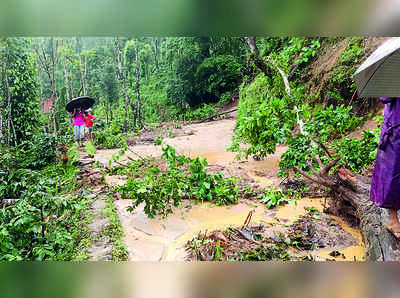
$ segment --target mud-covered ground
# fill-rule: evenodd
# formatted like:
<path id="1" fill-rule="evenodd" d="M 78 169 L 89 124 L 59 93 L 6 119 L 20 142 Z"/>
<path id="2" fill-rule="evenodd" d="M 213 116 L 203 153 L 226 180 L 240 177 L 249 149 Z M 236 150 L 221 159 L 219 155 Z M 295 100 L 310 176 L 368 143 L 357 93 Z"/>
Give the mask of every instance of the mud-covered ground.
<path id="1" fill-rule="evenodd" d="M 309 217 L 310 210 L 323 211 L 324 198 L 303 198 L 291 204 L 267 211 L 264 205 L 254 200 L 240 199 L 237 205 L 218 207 L 209 203 L 195 203 L 184 199 L 182 206 L 173 208 L 173 213 L 164 218 L 159 217 L 148 219 L 141 205 L 131 213 L 126 210 L 133 201 L 118 199 L 114 202 L 124 230 L 124 242 L 129 253 L 128 260 L 151 260 L 155 261 L 172 260 L 193 260 L 198 258 L 190 248 L 190 242 L 207 231 L 207 237 L 215 230 L 225 235 L 227 248 L 222 246 L 226 259 L 239 259 L 237 253 L 244 250 L 261 249 L 260 243 L 266 247 L 275 245 L 281 247 L 284 254 L 288 254 L 290 259 L 301 260 L 305 258 L 319 260 L 337 259 L 344 260 L 361 260 L 366 257 L 360 233 L 339 219 L 322 213 L 316 213 Z M 259 162 L 251 158 L 239 161 L 235 159 L 236 153 L 226 152 L 226 147 L 230 145 L 236 119 L 231 119 L 184 125 L 174 125 L 169 128 L 169 137 L 163 137 L 163 144 L 168 144 L 174 147 L 178 153 L 191 157 L 199 156 L 207 159 L 209 164 L 208 168 L 211 172 L 220 171 L 227 176 L 239 177 L 254 189 L 261 190 L 266 187 L 280 188 L 282 181 L 276 177 L 281 154 L 288 148 L 279 145 L 276 153 Z M 157 159 L 162 155 L 161 146 L 156 146 L 152 140 L 156 137 L 154 131 L 149 131 L 148 141 L 131 146 L 119 162 L 128 164 L 129 158 L 134 159 L 151 156 Z M 229 232 L 229 228 L 240 230 L 248 215 L 252 211 L 251 223 L 247 226 L 260 230 L 253 233 L 257 238 L 251 241 Z M 313 243 L 311 251 L 294 244 L 287 244 L 284 239 L 293 237 L 294 230 L 303 235 L 301 238 Z M 119 149 L 98 150 L 94 159 L 104 166 L 108 166 L 108 162 Z M 105 176 L 106 183 L 111 187 L 126 183 L 127 176 Z M 146 140 L 146 133 L 140 137 Z M 204 253 L 205 258 L 211 257 Z M 208 241 L 213 245 L 214 241 Z"/>
<path id="2" fill-rule="evenodd" d="M 346 259 L 350 257 L 347 253 L 343 252 L 346 248 L 358 245 L 359 240 L 350 233 L 344 230 L 342 226 L 331 217 L 314 211 L 302 216 L 295 222 L 288 226 L 279 223 L 271 224 L 259 224 L 236 226 L 232 226 L 223 230 L 208 231 L 201 232 L 195 237 L 187 242 L 186 247 L 188 254 L 187 261 L 253 261 L 286 260 L 312 261 L 317 260 L 341 261 L 348 260 L 352 261 L 358 257 L 353 255 L 353 259 Z"/>

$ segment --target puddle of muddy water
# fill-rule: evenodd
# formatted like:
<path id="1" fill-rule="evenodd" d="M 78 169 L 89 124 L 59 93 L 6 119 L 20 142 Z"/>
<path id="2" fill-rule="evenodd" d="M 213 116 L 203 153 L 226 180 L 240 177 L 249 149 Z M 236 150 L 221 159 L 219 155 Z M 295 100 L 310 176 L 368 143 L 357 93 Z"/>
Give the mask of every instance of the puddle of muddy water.
<path id="1" fill-rule="evenodd" d="M 132 213 L 125 211 L 131 200 L 116 200 L 115 204 L 125 232 L 124 240 L 130 254 L 129 260 L 136 261 L 184 261 L 186 257 L 185 244 L 200 232 L 219 230 L 223 230 L 231 226 L 242 226 L 250 211 L 254 209 L 251 224 L 263 224 L 269 227 L 270 233 L 281 232 L 283 227 L 287 227 L 299 217 L 307 212 L 304 208 L 313 206 L 322 210 L 322 203 L 312 199 L 304 199 L 298 201 L 297 205 L 287 205 L 280 208 L 277 212 L 265 211 L 265 205 L 248 201 L 243 201 L 236 205 L 218 207 L 209 203 L 200 203 L 194 206 L 192 202 L 184 202 L 182 208 L 174 208 L 174 213 L 169 215 L 165 218 L 158 218 L 150 219 L 144 214 L 142 205 Z M 365 259 L 365 253 L 360 234 L 357 230 L 349 228 L 341 219 L 333 218 L 342 228 L 357 240 L 357 244 L 337 251 L 345 255 L 346 261 L 360 260 Z M 310 253 L 318 260 L 333 259 L 329 254 L 334 248 L 314 250 Z"/>

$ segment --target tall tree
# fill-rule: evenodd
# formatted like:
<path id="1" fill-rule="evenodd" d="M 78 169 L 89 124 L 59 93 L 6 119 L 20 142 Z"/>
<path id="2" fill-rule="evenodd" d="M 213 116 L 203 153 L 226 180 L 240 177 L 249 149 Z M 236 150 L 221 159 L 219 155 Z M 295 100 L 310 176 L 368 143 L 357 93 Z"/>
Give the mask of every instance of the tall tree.
<path id="1" fill-rule="evenodd" d="M 56 155 L 56 165 L 58 162 L 58 137 L 57 139 L 58 129 L 56 119 L 56 106 L 58 95 L 57 96 L 56 79 L 56 70 L 58 62 L 57 47 L 58 49 L 58 40 L 55 40 L 53 36 L 47 41 L 47 45 L 42 44 L 36 47 L 36 52 L 39 58 L 39 62 L 43 71 L 47 74 L 48 79 L 50 83 L 51 91 L 51 98 L 52 102 L 51 111 L 53 128 L 54 142 L 55 146 L 54 151 Z"/>
<path id="2" fill-rule="evenodd" d="M 141 111 L 142 107 L 141 106 L 140 87 L 140 77 L 139 58 L 139 42 L 137 38 L 135 47 L 136 51 L 136 57 L 135 62 L 136 60 L 136 83 L 137 103 L 137 119 L 138 127 L 142 128 L 143 126 L 143 124 L 141 116 Z"/>
<path id="3" fill-rule="evenodd" d="M 38 96 L 38 84 L 36 78 L 36 70 L 35 61 L 30 52 L 30 44 L 28 40 L 24 38 L 6 38 L 4 42 L 2 50 L 3 64 L 2 79 L 1 83 L 3 100 L 2 108 L 8 120 L 2 119 L 3 126 L 7 122 L 7 143 L 18 144 L 25 140 L 30 139 L 39 124 L 39 112 L 40 104 Z"/>
<path id="4" fill-rule="evenodd" d="M 128 101 L 126 88 L 125 83 L 125 74 L 123 71 L 123 57 L 120 44 L 118 37 L 115 37 L 114 40 L 115 54 L 118 73 L 118 78 L 122 89 L 124 105 L 124 115 L 125 113 L 124 122 L 124 130 L 126 133 L 127 129 L 128 111 Z"/>

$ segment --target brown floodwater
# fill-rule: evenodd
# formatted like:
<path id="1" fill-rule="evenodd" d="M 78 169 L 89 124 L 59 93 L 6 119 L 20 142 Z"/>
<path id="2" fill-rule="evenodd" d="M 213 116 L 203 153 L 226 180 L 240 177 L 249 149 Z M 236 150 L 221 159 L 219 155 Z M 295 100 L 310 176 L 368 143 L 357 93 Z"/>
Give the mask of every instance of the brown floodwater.
<path id="1" fill-rule="evenodd" d="M 272 233 L 284 230 L 301 216 L 307 214 L 306 207 L 314 207 L 320 211 L 323 211 L 323 199 L 305 198 L 272 210 L 265 210 L 265 205 L 249 200 L 242 200 L 236 205 L 218 207 L 209 203 L 198 203 L 183 201 L 182 206 L 173 208 L 173 213 L 164 218 L 159 217 L 151 219 L 146 216 L 142 205 L 131 213 L 125 210 L 131 204 L 131 200 L 115 200 L 115 205 L 124 230 L 123 240 L 127 247 L 129 254 L 129 260 L 146 261 L 183 261 L 186 256 L 184 247 L 187 241 L 193 238 L 200 232 L 225 229 L 230 226 L 241 226 L 245 220 L 250 211 L 254 211 L 251 223 L 261 223 L 269 226 Z M 278 146 L 276 153 L 261 161 L 257 161 L 250 158 L 244 162 L 235 160 L 236 153 L 226 152 L 226 146 L 231 143 L 235 121 L 231 119 L 218 121 L 191 125 L 183 127 L 190 130 L 195 134 L 165 139 L 164 143 L 173 146 L 179 154 L 184 154 L 191 157 L 199 156 L 207 159 L 209 164 L 217 165 L 227 169 L 234 175 L 245 176 L 252 179 L 261 187 L 279 186 L 279 180 L 276 176 L 281 155 L 288 147 Z M 357 244 L 337 250 L 345 256 L 347 261 L 360 260 L 365 259 L 365 250 L 360 233 L 357 229 L 353 229 L 337 217 L 332 217 L 352 238 L 356 239 Z M 157 157 L 161 155 L 161 146 L 156 146 L 152 144 L 130 146 L 130 149 L 141 156 L 150 156 Z M 107 166 L 113 154 L 118 153 L 118 148 L 108 150 L 99 150 L 94 159 Z M 312 255 L 318 260 L 333 259 L 329 254 L 334 248 L 313 250 Z M 107 177 L 105 182 L 112 186 L 122 185 L 127 177 L 120 176 Z M 127 151 L 126 153 L 130 158 L 137 159 L 137 155 Z M 122 156 L 121 161 L 127 160 L 126 156 Z"/>

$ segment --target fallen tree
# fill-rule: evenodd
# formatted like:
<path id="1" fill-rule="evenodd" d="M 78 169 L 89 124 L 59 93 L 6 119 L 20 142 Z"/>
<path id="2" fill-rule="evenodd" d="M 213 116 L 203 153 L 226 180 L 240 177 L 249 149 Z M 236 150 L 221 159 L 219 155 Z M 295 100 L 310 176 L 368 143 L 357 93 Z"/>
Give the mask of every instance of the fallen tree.
<path id="1" fill-rule="evenodd" d="M 306 178 L 315 183 L 330 188 L 331 192 L 332 200 L 326 211 L 334 215 L 342 217 L 352 224 L 358 226 L 361 232 L 367 251 L 367 259 L 370 261 L 400 261 L 400 242 L 385 228 L 388 221 L 387 213 L 382 209 L 377 207 L 369 198 L 370 184 L 369 179 L 353 173 L 346 169 L 342 168 L 332 175 L 328 173 L 337 163 L 340 159 L 339 157 L 323 166 L 319 156 L 315 156 L 321 171 L 316 171 L 310 161 L 307 164 L 313 175 L 310 174 L 297 167 L 294 168 Z"/>

